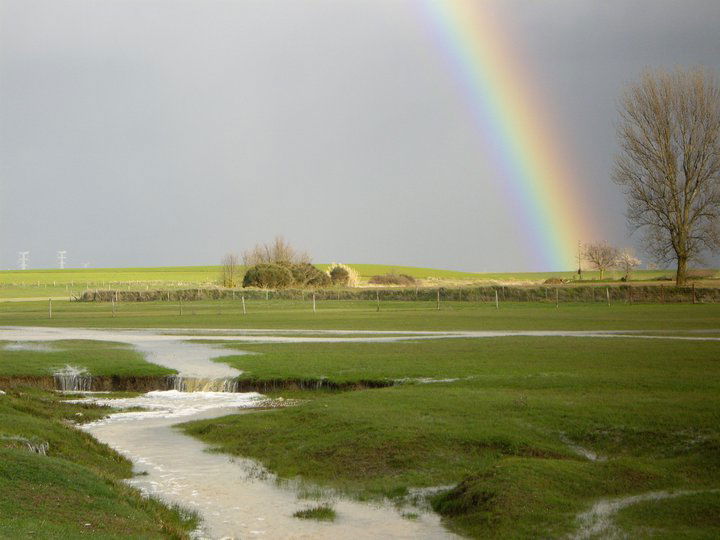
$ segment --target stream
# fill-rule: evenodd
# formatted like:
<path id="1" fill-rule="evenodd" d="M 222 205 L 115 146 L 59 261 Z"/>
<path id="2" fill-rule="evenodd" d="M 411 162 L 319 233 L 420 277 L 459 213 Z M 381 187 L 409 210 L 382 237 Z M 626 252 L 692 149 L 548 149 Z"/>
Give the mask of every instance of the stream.
<path id="1" fill-rule="evenodd" d="M 208 445 L 172 427 L 179 423 L 240 413 L 263 414 L 250 411 L 264 401 L 264 396 L 253 392 L 191 391 L 170 390 L 149 392 L 137 397 L 115 399 L 95 396 L 77 400 L 122 408 L 141 407 L 143 411 L 119 412 L 81 427 L 96 439 L 110 446 L 133 462 L 136 475 L 127 482 L 146 494 L 197 512 L 201 518 L 200 528 L 193 534 L 195 538 L 358 538 L 455 538 L 441 524 L 437 514 L 410 506 L 400 509 L 390 504 L 358 502 L 312 485 L 280 481 L 254 460 L 209 451 Z M 227 387 L 227 379 L 240 375 L 239 371 L 210 359 L 221 356 L 243 354 L 238 351 L 185 341 L 189 339 L 218 339 L 219 336 L 191 335 L 174 335 L 145 331 L 129 331 L 39 328 L 1 328 L 0 340 L 27 342 L 86 339 L 129 343 L 145 354 L 148 361 L 178 370 L 185 381 L 203 380 L 203 385 L 184 385 L 189 388 Z M 328 522 L 292 517 L 294 512 L 315 506 L 321 503 L 329 503 L 338 515 L 334 521 Z M 272 340 L 294 340 L 294 338 L 276 337 Z M 308 492 L 313 494 L 311 499 L 302 496 Z M 247 336 L 254 341 L 261 340 L 256 336 Z"/>
<path id="2" fill-rule="evenodd" d="M 139 397 L 114 399 L 89 397 L 85 400 L 121 408 L 142 407 L 142 411 L 120 412 L 81 427 L 100 441 L 107 444 L 131 460 L 139 474 L 127 482 L 148 494 L 197 512 L 203 521 L 195 538 L 243 538 L 264 536 L 268 538 L 454 538 L 442 525 L 437 514 L 412 507 L 399 509 L 389 504 L 360 503 L 307 485 L 280 482 L 254 460 L 210 452 L 207 445 L 173 428 L 174 424 L 199 419 L 215 418 L 234 413 L 250 413 L 264 398 L 259 394 L 227 391 L 229 380 L 240 375 L 239 371 L 212 358 L 244 353 L 210 344 L 188 341 L 306 342 L 392 341 L 447 338 L 475 338 L 519 335 L 536 336 L 621 337 L 717 340 L 713 338 L 646 336 L 628 332 L 499 332 L 398 332 L 259 330 L 104 330 L 69 328 L 0 327 L 0 340 L 41 347 L 43 342 L 62 340 L 96 340 L 128 343 L 143 353 L 148 361 L 177 370 L 182 383 L 174 390 L 149 392 Z M 292 513 L 314 506 L 319 502 L 329 502 L 338 514 L 334 522 L 326 522 L 295 518 Z M 302 492 L 320 492 L 319 499 L 303 499 Z M 84 376 L 80 372 L 63 376 Z"/>

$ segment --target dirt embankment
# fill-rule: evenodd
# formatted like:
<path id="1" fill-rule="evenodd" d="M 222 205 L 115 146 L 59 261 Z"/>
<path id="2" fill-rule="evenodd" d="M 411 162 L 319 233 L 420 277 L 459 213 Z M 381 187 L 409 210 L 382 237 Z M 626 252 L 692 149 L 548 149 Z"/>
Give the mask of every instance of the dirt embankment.
<path id="1" fill-rule="evenodd" d="M 299 378 L 258 380 L 241 378 L 235 380 L 231 386 L 233 392 L 257 392 L 262 393 L 283 390 L 321 390 L 344 391 L 389 387 L 397 383 L 391 380 L 363 380 L 348 382 L 340 382 L 323 379 L 303 379 Z M 175 376 L 92 376 L 88 391 L 125 391 L 146 392 L 156 390 L 170 390 L 179 388 Z M 61 388 L 53 375 L 45 376 L 28 376 L 0 376 L 0 388 L 8 388 L 22 386 L 29 386 L 49 390 L 57 390 Z"/>
<path id="2" fill-rule="evenodd" d="M 95 391 L 132 391 L 145 392 L 155 390 L 167 390 L 173 388 L 173 381 L 171 377 L 161 376 L 93 376 L 91 381 L 90 390 Z M 55 378 L 51 375 L 45 376 L 28 376 L 0 376 L 0 388 L 7 388 L 21 386 L 28 386 L 41 388 L 47 390 L 55 390 L 59 388 Z"/>

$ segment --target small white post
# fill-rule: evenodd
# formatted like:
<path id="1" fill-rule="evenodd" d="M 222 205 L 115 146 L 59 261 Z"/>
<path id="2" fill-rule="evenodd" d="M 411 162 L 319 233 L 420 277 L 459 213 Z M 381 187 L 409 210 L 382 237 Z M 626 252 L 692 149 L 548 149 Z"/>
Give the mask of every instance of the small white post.
<path id="1" fill-rule="evenodd" d="M 314 292 L 312 297 L 313 299 L 313 311 L 315 314 L 316 310 L 316 296 Z"/>
<path id="2" fill-rule="evenodd" d="M 245 298 L 243 294 L 241 298 L 242 300 L 242 304 L 243 314 L 246 314 L 246 309 Z"/>
<path id="3" fill-rule="evenodd" d="M 49 317 L 51 320 L 52 316 L 52 300 L 53 299 L 49 298 Z"/>
<path id="4" fill-rule="evenodd" d="M 376 311 L 379 312 L 380 310 L 380 305 L 379 292 L 380 291 L 376 290 Z"/>
<path id="5" fill-rule="evenodd" d="M 559 306 L 559 289 L 560 288 L 556 287 L 556 308 L 560 307 Z"/>
<path id="6" fill-rule="evenodd" d="M 606 295 L 608 307 L 610 307 L 610 300 L 609 289 L 610 288 L 606 287 Z"/>
<path id="7" fill-rule="evenodd" d="M 499 300 L 498 291 L 496 288 L 495 293 L 495 299 L 496 309 L 500 310 L 499 309 Z"/>
<path id="8" fill-rule="evenodd" d="M 440 310 L 440 290 L 438 287 L 437 292 L 437 302 L 436 309 L 439 310 Z"/>
<path id="9" fill-rule="evenodd" d="M 113 297 L 112 302 L 112 316 L 114 319 L 115 315 L 115 300 Z"/>

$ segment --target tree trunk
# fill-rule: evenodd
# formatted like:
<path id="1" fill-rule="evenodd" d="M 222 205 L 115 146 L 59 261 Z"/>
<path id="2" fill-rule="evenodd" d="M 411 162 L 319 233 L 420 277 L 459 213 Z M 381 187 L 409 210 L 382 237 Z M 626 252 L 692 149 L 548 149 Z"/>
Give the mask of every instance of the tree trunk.
<path id="1" fill-rule="evenodd" d="M 676 283 L 677 286 L 682 286 L 686 284 L 687 276 L 687 256 L 678 256 L 677 262 Z"/>

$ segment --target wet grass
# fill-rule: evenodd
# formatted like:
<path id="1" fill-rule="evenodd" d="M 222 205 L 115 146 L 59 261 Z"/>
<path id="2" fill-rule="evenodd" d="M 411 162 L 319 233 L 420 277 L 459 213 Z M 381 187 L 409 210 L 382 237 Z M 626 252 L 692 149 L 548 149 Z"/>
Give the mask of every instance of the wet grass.
<path id="1" fill-rule="evenodd" d="M 433 506 L 454 530 L 476 537 L 554 537 L 572 533 L 578 525 L 576 517 L 598 499 L 661 489 L 703 489 L 720 487 L 720 343 L 610 338 L 524 338 L 427 341 L 412 343 L 321 344 L 276 344 L 240 346 L 261 354 L 234 357 L 225 360 L 257 380 L 302 376 L 339 381 L 406 378 L 461 378 L 457 382 L 421 384 L 409 382 L 388 388 L 350 392 L 295 392 L 296 397 L 311 398 L 298 407 L 186 424 L 184 429 L 224 452 L 254 457 L 283 478 L 299 477 L 367 499 L 387 497 L 403 500 L 411 488 L 456 484 L 454 489 L 433 497 Z M 605 461 L 592 461 L 576 452 L 582 446 L 604 457 Z M 711 526 L 699 525 L 701 531 L 712 532 Z M 684 531 L 680 524 L 668 530 Z"/>
<path id="2" fill-rule="evenodd" d="M 142 497 L 139 492 L 120 482 L 132 475 L 131 463 L 108 447 L 69 425 L 76 420 L 89 421 L 106 415 L 108 411 L 97 406 L 65 404 L 56 394 L 33 389 L 15 388 L 0 396 L 0 521 L 0 538 L 49 538 L 91 536 L 110 538 L 145 537 L 184 538 L 196 527 L 197 517 L 175 509 L 170 509 L 155 500 Z M 21 440 L 48 443 L 47 456 L 29 451 Z"/>
<path id="3" fill-rule="evenodd" d="M 324 504 L 297 511 L 293 514 L 293 517 L 304 519 L 311 519 L 319 521 L 334 521 L 336 518 L 336 512 L 331 506 Z"/>
<path id="4" fill-rule="evenodd" d="M 551 303 L 503 303 L 498 311 L 493 303 L 443 302 L 437 311 L 435 302 L 411 301 L 381 302 L 381 310 L 376 312 L 376 303 L 371 301 L 345 301 L 329 300 L 317 303 L 317 313 L 312 313 L 312 301 L 271 300 L 246 301 L 247 315 L 243 314 L 240 300 L 183 302 L 183 315 L 179 315 L 179 304 L 166 302 L 124 303 L 117 306 L 114 318 L 109 303 L 53 302 L 53 319 L 48 318 L 47 304 L 43 302 L 0 303 L 0 325 L 115 328 L 156 328 L 307 329 L 407 331 L 478 330 L 649 330 L 666 331 L 716 329 L 720 327 L 720 304 L 613 304 L 611 308 L 603 304 L 567 303 L 557 308 Z"/>
<path id="5" fill-rule="evenodd" d="M 68 365 L 84 369 L 90 374 L 96 376 L 162 376 L 175 374 L 176 371 L 147 362 L 142 354 L 138 352 L 131 346 L 119 343 L 83 340 L 67 340 L 42 343 L 23 343 L 23 348 L 13 348 L 18 344 L 0 341 L 0 376 L 48 376 Z"/>
<path id="6" fill-rule="evenodd" d="M 664 539 L 695 538 L 720 538 L 720 492 L 703 492 L 654 501 L 647 501 L 627 507 L 619 511 L 615 520 L 616 525 L 622 530 L 627 532 L 630 537 L 637 538 L 648 537 Z"/>

